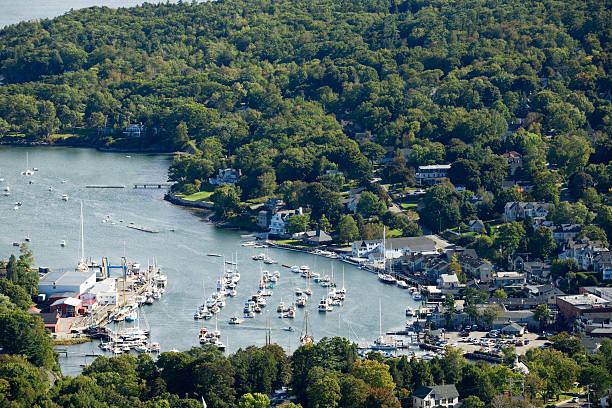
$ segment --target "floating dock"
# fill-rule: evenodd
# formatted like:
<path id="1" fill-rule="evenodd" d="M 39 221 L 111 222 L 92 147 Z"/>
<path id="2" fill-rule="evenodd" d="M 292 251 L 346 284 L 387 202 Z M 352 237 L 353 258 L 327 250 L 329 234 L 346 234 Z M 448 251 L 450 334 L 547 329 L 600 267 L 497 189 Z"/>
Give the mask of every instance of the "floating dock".
<path id="1" fill-rule="evenodd" d="M 127 227 L 133 229 L 145 232 L 152 233 L 159 233 L 159 231 L 154 229 L 142 226 L 131 224 L 132 225 L 127 225 Z"/>

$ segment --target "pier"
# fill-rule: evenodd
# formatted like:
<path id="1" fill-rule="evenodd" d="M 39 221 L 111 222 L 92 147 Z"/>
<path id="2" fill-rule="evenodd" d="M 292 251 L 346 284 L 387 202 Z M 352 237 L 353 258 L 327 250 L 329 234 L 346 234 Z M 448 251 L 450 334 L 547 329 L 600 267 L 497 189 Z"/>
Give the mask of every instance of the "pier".
<path id="1" fill-rule="evenodd" d="M 156 189 L 155 188 L 159 189 L 164 188 L 168 188 L 172 186 L 172 183 L 138 183 L 134 184 L 134 189 L 143 188 L 143 189 L 152 188 Z"/>

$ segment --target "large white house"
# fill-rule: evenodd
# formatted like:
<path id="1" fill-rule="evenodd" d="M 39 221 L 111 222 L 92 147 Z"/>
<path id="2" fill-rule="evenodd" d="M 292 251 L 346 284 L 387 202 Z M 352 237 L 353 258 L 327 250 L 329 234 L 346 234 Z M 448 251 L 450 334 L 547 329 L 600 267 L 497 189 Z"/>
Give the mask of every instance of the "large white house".
<path id="1" fill-rule="evenodd" d="M 459 398 L 459 394 L 454 384 L 448 385 L 441 385 L 429 387 L 425 386 L 420 386 L 413 392 L 413 408 L 432 408 L 436 407 L 447 408 L 456 408 L 460 406 Z"/>
<path id="2" fill-rule="evenodd" d="M 242 174 L 240 169 L 236 170 L 231 168 L 227 168 L 225 169 L 219 169 L 218 172 L 217 177 L 209 178 L 209 183 L 213 185 L 221 185 L 228 184 L 233 185 L 237 183 Z"/>
<path id="3" fill-rule="evenodd" d="M 441 183 L 447 176 L 448 171 L 450 170 L 451 166 L 450 164 L 444 164 L 442 165 L 433 165 L 419 166 L 418 170 L 415 174 L 415 178 L 420 184 L 424 183 L 429 185 Z"/>
<path id="4" fill-rule="evenodd" d="M 287 234 L 288 232 L 285 226 L 286 220 L 290 217 L 294 215 L 302 215 L 303 213 L 301 206 L 298 210 L 284 210 L 276 212 L 272 217 L 270 221 L 269 232 L 272 235 L 282 236 Z"/>

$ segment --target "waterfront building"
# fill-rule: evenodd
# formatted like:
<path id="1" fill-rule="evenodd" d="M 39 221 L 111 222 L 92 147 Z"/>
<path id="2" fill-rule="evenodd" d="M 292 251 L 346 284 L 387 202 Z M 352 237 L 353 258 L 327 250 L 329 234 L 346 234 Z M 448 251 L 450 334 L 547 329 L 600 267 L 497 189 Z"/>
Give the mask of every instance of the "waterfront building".
<path id="1" fill-rule="evenodd" d="M 84 272 L 76 271 L 50 271 L 39 280 L 38 289 L 40 294 L 44 294 L 49 298 L 54 294 L 65 292 L 71 292 L 80 295 L 90 288 L 94 286 L 96 282 L 96 271 L 91 271 Z"/>
<path id="2" fill-rule="evenodd" d="M 438 243 L 428 236 L 420 237 L 391 238 L 384 241 L 385 250 L 383 252 L 383 240 L 364 240 L 354 241 L 352 245 L 352 256 L 363 258 L 368 257 L 375 252 L 380 254 L 385 253 L 387 258 L 395 259 L 411 253 L 437 253 L 438 244 L 445 244 L 441 242 Z"/>
<path id="3" fill-rule="evenodd" d="M 239 179 L 242 175 L 241 171 L 240 169 L 236 170 L 231 168 L 227 168 L 225 169 L 219 169 L 217 176 L 213 178 L 209 178 L 209 183 L 213 185 L 221 185 L 228 184 L 232 185 L 236 184 Z"/>
<path id="4" fill-rule="evenodd" d="M 144 129 L 145 131 L 144 125 L 140 124 L 129 124 L 125 129 L 123 132 L 124 136 L 129 137 L 138 137 L 144 136 Z"/>
<path id="5" fill-rule="evenodd" d="M 80 296 L 84 303 L 91 304 L 97 303 L 99 305 L 116 305 L 118 302 L 118 294 L 116 286 L 116 278 L 108 278 L 99 282 Z"/>
<path id="6" fill-rule="evenodd" d="M 279 236 L 284 236 L 288 233 L 285 227 L 285 223 L 288 218 L 294 215 L 302 215 L 303 213 L 301 206 L 298 210 L 283 210 L 279 211 L 272 216 L 270 223 L 270 227 L 269 234 Z"/>
<path id="7" fill-rule="evenodd" d="M 460 406 L 459 398 L 459 394 L 454 384 L 448 384 L 450 385 L 426 386 L 420 386 L 413 392 L 413 408 L 431 408 L 435 407 L 446 408 L 455 408 Z"/>
<path id="8" fill-rule="evenodd" d="M 56 301 L 50 305 L 50 313 L 58 313 L 62 316 L 70 317 L 79 315 L 87 312 L 87 308 L 83 307 L 83 303 L 80 299 L 72 297 L 67 297 L 69 298 L 60 299 Z"/>

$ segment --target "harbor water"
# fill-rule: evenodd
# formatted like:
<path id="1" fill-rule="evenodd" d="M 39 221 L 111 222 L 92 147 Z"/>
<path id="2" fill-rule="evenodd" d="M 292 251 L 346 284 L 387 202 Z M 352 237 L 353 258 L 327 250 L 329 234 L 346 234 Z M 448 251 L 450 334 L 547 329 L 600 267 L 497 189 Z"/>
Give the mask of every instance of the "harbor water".
<path id="1" fill-rule="evenodd" d="M 296 350 L 304 322 L 304 313 L 310 312 L 310 331 L 317 341 L 326 336 L 344 336 L 360 344 L 370 343 L 379 335 L 379 298 L 382 302 L 382 331 L 401 330 L 405 325 L 404 309 L 419 307 L 407 290 L 380 283 L 376 275 L 338 261 L 309 254 L 278 249 L 262 249 L 242 246 L 241 232 L 217 229 L 206 220 L 206 213 L 173 205 L 163 200 L 165 189 L 133 189 L 135 183 L 166 183 L 170 157 L 161 155 L 109 153 L 88 149 L 45 147 L 28 148 L 0 146 L 0 190 L 9 185 L 10 196 L 0 195 L 0 256 L 5 259 L 12 253 L 19 254 L 12 242 L 21 242 L 29 236 L 37 265 L 54 269 L 74 269 L 80 256 L 80 201 L 83 200 L 85 256 L 99 263 L 104 256 L 117 266 L 123 256 L 144 266 L 155 261 L 169 278 L 167 292 L 152 305 L 141 306 L 140 326 L 150 327 L 151 341 L 160 343 L 162 351 L 187 349 L 199 345 L 198 334 L 201 327 L 214 328 L 215 320 L 194 320 L 193 313 L 215 289 L 216 283 L 224 268 L 223 257 L 206 256 L 210 253 L 222 254 L 226 259 L 236 258 L 241 277 L 236 298 L 226 298 L 227 305 L 218 316 L 218 325 L 228 352 L 251 345 L 265 345 L 265 321 L 268 316 L 271 323 L 271 340 L 289 351 Z M 336 306 L 331 313 L 317 312 L 317 305 L 327 290 L 310 280 L 313 293 L 305 309 L 298 308 L 295 319 L 279 319 L 276 310 L 281 298 L 287 305 L 295 301 L 295 288 L 307 289 L 307 281 L 281 264 L 310 266 L 312 272 L 331 275 L 333 267 L 336 282 L 341 286 L 343 270 L 347 296 L 343 306 Z M 260 276 L 260 262 L 251 259 L 254 254 L 266 251 L 278 264 L 262 265 L 263 269 L 280 271 L 280 278 L 263 313 L 238 325 L 229 325 L 228 320 L 234 315 L 241 317 L 244 302 L 256 292 Z M 101 352 L 94 342 L 69 347 L 69 357 L 59 357 L 64 374 L 75 375 L 93 358 L 84 355 Z M 39 168 L 32 176 L 20 175 L 26 168 L 26 152 L 29 153 L 29 168 Z M 160 231 L 152 233 L 126 228 L 131 223 Z M 126 188 L 86 188 L 87 185 L 124 185 Z M 129 323 L 113 324 L 109 328 L 118 328 Z M 296 331 L 283 331 L 291 325 Z M 63 194 L 68 194 L 68 202 L 62 199 Z M 59 246 L 62 240 L 66 241 L 66 247 Z M 23 204 L 15 210 L 16 201 Z"/>

